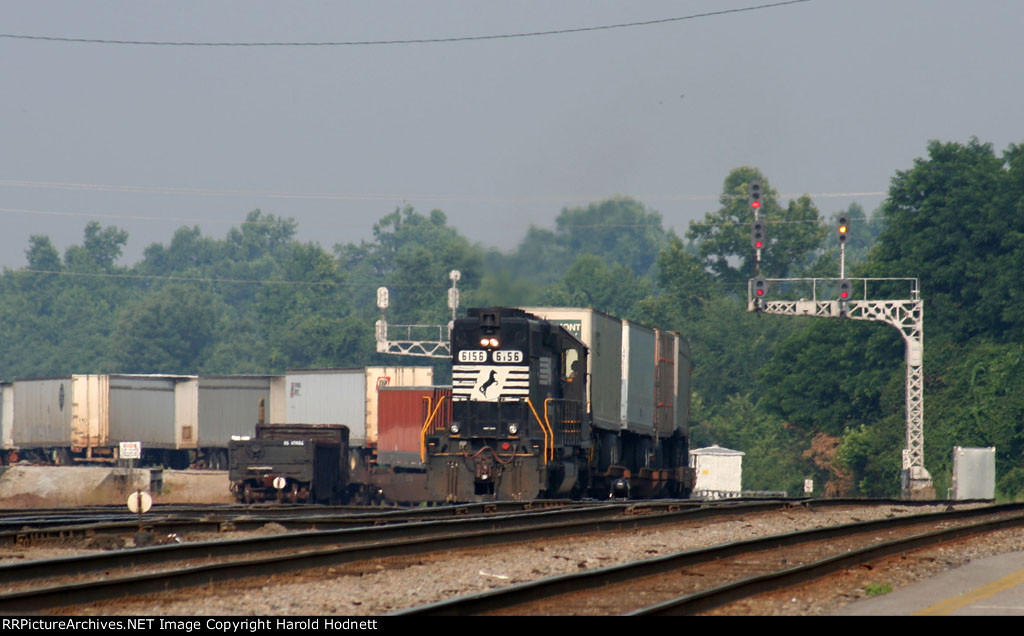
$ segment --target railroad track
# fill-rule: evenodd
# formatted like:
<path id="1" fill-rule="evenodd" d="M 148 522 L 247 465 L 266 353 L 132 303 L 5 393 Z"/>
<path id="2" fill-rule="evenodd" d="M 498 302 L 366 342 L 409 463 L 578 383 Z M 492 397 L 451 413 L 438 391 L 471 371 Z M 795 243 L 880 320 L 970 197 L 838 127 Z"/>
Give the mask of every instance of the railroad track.
<path id="1" fill-rule="evenodd" d="M 0 566 L 0 577 L 8 591 L 0 596 L 0 612 L 26 612 L 193 586 L 199 586 L 241 578 L 391 557 L 413 555 L 588 533 L 619 531 L 698 521 L 715 517 L 742 515 L 791 507 L 793 502 L 776 501 L 701 507 L 686 502 L 629 504 L 622 503 L 527 512 L 328 531 L 298 532 L 245 539 L 169 545 L 66 558 L 41 560 Z"/>
<path id="2" fill-rule="evenodd" d="M 396 612 L 393 615 L 471 615 L 475 614 L 554 615 L 672 615 L 695 614 L 756 595 L 804 583 L 837 571 L 886 556 L 1001 529 L 1024 525 L 1024 504 L 1007 505 L 877 520 L 772 536 L 711 547 L 584 572 L 547 578 L 478 594 L 470 595 Z"/>
<path id="3" fill-rule="evenodd" d="M 269 523 L 275 523 L 289 530 L 334 529 L 508 513 L 520 511 L 558 509 L 591 505 L 567 500 L 547 500 L 536 502 L 498 502 L 415 508 L 276 506 L 261 505 L 244 507 L 237 506 L 164 509 L 143 515 L 142 526 L 148 532 L 163 535 L 199 532 L 211 533 L 256 530 Z M 129 535 L 139 530 L 139 516 L 121 511 L 99 510 L 75 514 L 71 511 L 57 509 L 50 511 L 0 515 L 0 546 L 11 545 L 27 546 L 72 540 L 100 535 Z"/>
<path id="4" fill-rule="evenodd" d="M 142 518 L 144 529 L 155 534 L 167 535 L 200 532 L 252 531 L 272 522 L 291 530 L 335 529 L 368 525 L 381 525 L 458 517 L 545 509 L 607 505 L 609 502 L 579 502 L 568 500 L 541 500 L 528 502 L 496 502 L 412 508 L 390 508 L 355 506 L 324 506 L 257 504 L 253 505 L 166 505 L 156 507 Z M 62 542 L 99 535 L 130 535 L 138 530 L 139 518 L 118 506 L 97 506 L 83 509 L 0 510 L 0 546 L 29 546 L 55 541 Z M 680 501 L 622 502 L 622 506 L 646 506 L 650 509 L 727 506 L 785 501 L 791 504 L 805 504 L 817 507 L 862 505 L 934 505 L 941 502 L 910 502 L 898 500 L 827 499 L 821 500 L 736 500 L 710 502 Z M 957 505 L 976 502 L 957 501 Z"/>

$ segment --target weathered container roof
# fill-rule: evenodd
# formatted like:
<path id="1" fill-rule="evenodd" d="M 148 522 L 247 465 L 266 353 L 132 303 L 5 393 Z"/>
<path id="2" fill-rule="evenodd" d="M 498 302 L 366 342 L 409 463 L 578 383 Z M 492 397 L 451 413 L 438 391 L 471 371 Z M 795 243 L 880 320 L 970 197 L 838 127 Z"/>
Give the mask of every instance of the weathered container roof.
<path id="1" fill-rule="evenodd" d="M 744 456 L 746 452 L 726 448 L 715 445 L 712 446 L 698 449 L 694 449 L 690 451 L 690 455 L 705 455 L 728 456 Z"/>

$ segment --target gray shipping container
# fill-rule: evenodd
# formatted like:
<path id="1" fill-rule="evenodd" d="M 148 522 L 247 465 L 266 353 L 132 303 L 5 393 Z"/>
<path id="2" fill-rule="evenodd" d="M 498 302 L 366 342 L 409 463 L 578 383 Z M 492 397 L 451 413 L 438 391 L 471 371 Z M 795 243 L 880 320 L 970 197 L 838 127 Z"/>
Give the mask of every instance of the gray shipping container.
<path id="1" fill-rule="evenodd" d="M 366 368 L 290 370 L 286 373 L 285 424 L 345 424 L 349 429 L 349 448 L 373 445 L 377 443 L 377 388 L 385 386 L 428 386 L 433 384 L 433 369 L 429 367 L 364 367 Z"/>
<path id="2" fill-rule="evenodd" d="M 108 443 L 113 446 L 121 442 L 140 441 L 144 449 L 166 449 L 185 450 L 198 448 L 198 379 L 194 376 L 109 375 L 109 434 Z"/>
<path id="3" fill-rule="evenodd" d="M 527 312 L 560 325 L 582 341 L 589 349 L 587 368 L 590 394 L 588 398 L 594 427 L 607 430 L 621 430 L 623 418 L 622 381 L 622 340 L 623 328 L 621 320 L 590 308 L 544 307 L 521 307 Z"/>
<path id="4" fill-rule="evenodd" d="M 72 446 L 72 376 L 67 377 L 23 380 L 18 380 L 13 383 L 13 401 L 5 407 L 5 411 L 10 407 L 12 416 L 11 435 L 11 446 L 19 448 L 66 447 Z"/>
<path id="5" fill-rule="evenodd" d="M 623 430 L 646 435 L 652 435 L 655 428 L 655 401 L 656 351 L 654 330 L 626 320 L 622 320 L 622 353 L 621 392 L 622 398 L 620 423 Z"/>
<path id="6" fill-rule="evenodd" d="M 263 416 L 266 422 L 284 421 L 284 377 L 263 375 L 209 376 L 198 377 L 198 443 L 201 448 L 226 448 L 232 436 L 252 436 L 260 417 L 260 405 L 262 399 L 264 408 Z"/>

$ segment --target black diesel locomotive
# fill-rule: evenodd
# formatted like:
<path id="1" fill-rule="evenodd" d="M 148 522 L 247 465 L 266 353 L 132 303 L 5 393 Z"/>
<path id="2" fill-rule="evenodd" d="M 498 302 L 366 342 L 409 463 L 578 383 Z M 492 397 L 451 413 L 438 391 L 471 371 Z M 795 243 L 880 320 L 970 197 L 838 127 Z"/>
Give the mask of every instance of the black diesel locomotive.
<path id="1" fill-rule="evenodd" d="M 452 330 L 452 420 L 447 427 L 424 428 L 428 489 L 435 500 L 452 502 L 622 496 L 645 497 L 687 497 L 693 485 L 693 472 L 688 466 L 689 347 L 679 334 L 653 330 L 591 310 L 491 308 L 469 309 L 467 318 L 456 320 Z"/>

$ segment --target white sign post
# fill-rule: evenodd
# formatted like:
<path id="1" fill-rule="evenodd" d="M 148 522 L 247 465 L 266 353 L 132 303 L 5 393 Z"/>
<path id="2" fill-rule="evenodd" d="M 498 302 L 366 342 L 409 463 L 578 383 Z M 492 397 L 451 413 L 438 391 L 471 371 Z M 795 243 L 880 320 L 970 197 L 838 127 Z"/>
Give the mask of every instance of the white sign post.
<path id="1" fill-rule="evenodd" d="M 136 460 L 141 459 L 141 442 L 135 441 L 137 442 L 119 442 L 119 456 L 121 459 Z"/>

